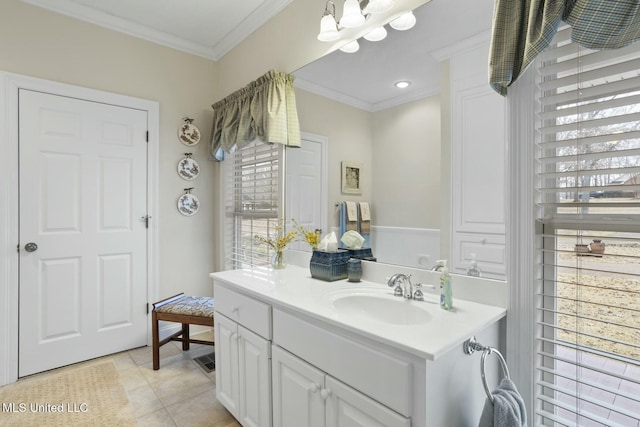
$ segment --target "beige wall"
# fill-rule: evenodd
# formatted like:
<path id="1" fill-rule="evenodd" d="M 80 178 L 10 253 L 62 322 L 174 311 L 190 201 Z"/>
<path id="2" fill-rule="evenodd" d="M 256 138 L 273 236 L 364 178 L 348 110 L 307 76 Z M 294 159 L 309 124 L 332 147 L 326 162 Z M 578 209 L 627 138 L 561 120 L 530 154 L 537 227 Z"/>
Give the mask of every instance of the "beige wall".
<path id="1" fill-rule="evenodd" d="M 440 159 L 440 100 L 438 96 L 433 96 L 396 107 L 373 113 L 373 186 L 374 190 L 372 212 L 375 225 L 419 228 L 440 229 L 441 164 Z"/>
<path id="2" fill-rule="evenodd" d="M 373 134 L 371 113 L 302 90 L 296 89 L 296 97 L 301 131 L 328 137 L 328 214 L 327 223 L 330 227 L 339 225 L 335 203 L 344 200 L 371 201 L 375 194 L 372 179 L 372 148 Z M 358 162 L 363 163 L 361 182 L 363 191 L 362 195 L 341 194 L 341 165 L 342 161 Z"/>
<path id="3" fill-rule="evenodd" d="M 211 104 L 217 97 L 215 81 L 218 67 L 214 62 L 86 23 L 14 0 L 2 0 L 0 7 L 0 70 L 156 101 L 160 104 L 160 119 L 159 212 L 150 213 L 159 221 L 160 239 L 160 272 L 159 294 L 165 296 L 181 291 L 193 294 L 210 295 L 212 291 L 208 275 L 213 269 L 213 188 L 215 165 L 207 160 L 207 145 L 211 124 Z M 186 147 L 177 141 L 177 129 L 183 116 L 192 117 L 203 134 L 202 142 L 196 147 Z M 183 188 L 193 186 L 201 201 L 201 210 L 193 217 L 182 216 L 176 209 L 176 202 Z M 194 153 L 194 158 L 200 163 L 202 171 L 196 181 L 183 181 L 176 173 L 177 162 L 188 149 Z"/>
<path id="4" fill-rule="evenodd" d="M 440 182 L 441 178 L 440 153 L 440 100 L 438 96 L 429 97 L 400 106 L 372 113 L 298 89 L 296 94 L 301 130 L 329 137 L 329 224 L 337 225 L 333 203 L 344 200 L 366 200 L 372 203 L 374 225 L 440 229 Z M 363 196 L 341 195 L 340 165 L 344 160 L 362 162 L 364 166 Z"/>

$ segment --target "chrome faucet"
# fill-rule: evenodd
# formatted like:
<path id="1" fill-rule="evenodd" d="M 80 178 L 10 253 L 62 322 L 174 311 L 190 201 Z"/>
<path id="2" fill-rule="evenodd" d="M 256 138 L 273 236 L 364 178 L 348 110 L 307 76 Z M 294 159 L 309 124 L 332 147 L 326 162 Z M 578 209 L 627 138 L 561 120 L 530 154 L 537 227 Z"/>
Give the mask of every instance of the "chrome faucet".
<path id="1" fill-rule="evenodd" d="M 444 267 L 444 261 L 442 260 L 437 260 L 435 265 L 431 268 L 431 271 L 441 271 Z"/>
<path id="2" fill-rule="evenodd" d="M 423 298 L 423 294 L 420 288 L 422 286 L 419 282 L 415 286 L 415 292 L 414 290 L 414 286 L 411 281 L 411 274 L 407 275 L 402 273 L 395 273 L 388 281 L 388 287 L 394 287 L 394 296 L 403 296 L 404 298 L 417 300 L 422 302 Z M 404 283 L 404 288 L 400 285 Z"/>

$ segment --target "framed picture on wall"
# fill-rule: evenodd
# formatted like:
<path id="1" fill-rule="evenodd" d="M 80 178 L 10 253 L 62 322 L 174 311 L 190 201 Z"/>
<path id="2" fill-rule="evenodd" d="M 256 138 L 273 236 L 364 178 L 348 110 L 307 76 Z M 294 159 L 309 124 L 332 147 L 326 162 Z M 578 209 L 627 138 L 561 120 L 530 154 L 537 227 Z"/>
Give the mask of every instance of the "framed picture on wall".
<path id="1" fill-rule="evenodd" d="M 356 162 L 349 162 L 343 161 L 341 164 L 342 175 L 341 173 L 342 193 L 345 194 L 362 194 L 361 181 L 361 177 L 363 164 Z"/>

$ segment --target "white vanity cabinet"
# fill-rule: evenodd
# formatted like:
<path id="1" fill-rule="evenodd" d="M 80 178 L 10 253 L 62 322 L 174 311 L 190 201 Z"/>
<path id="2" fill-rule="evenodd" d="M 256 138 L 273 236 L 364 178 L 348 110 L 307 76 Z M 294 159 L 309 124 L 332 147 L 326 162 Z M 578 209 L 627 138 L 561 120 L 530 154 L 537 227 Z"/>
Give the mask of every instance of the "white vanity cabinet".
<path id="1" fill-rule="evenodd" d="M 339 381 L 283 349 L 274 345 L 272 351 L 273 393 L 273 417 L 274 425 L 284 427 L 410 427 L 410 419 L 403 417 L 370 398 Z"/>
<path id="2" fill-rule="evenodd" d="M 268 427 L 272 425 L 271 406 L 270 322 L 271 308 L 267 305 L 225 288 L 219 287 L 216 291 L 214 322 L 215 326 L 216 388 L 216 397 L 244 426 L 259 427 Z"/>
<path id="3" fill-rule="evenodd" d="M 357 315 L 337 315 L 331 303 L 336 295 L 387 292 L 387 285 L 362 281 L 357 284 L 321 282 L 310 277 L 307 268 L 289 266 L 283 270 L 242 270 L 214 273 L 216 364 L 216 397 L 244 426 L 305 427 L 464 427 L 477 425 L 485 400 L 479 369 L 479 357 L 470 357 L 462 352 L 462 342 L 471 335 L 476 335 L 479 343 L 496 347 L 499 343 L 499 321 L 506 312 L 501 308 L 457 300 L 456 310 L 446 312 L 435 305 L 427 310 L 431 318 L 425 325 L 393 324 L 385 321 L 365 320 Z M 498 367 L 492 359 L 486 375 L 492 386 L 498 383 Z M 392 294 L 384 299 L 391 304 L 396 302 Z M 417 302 L 399 301 L 413 306 Z"/>

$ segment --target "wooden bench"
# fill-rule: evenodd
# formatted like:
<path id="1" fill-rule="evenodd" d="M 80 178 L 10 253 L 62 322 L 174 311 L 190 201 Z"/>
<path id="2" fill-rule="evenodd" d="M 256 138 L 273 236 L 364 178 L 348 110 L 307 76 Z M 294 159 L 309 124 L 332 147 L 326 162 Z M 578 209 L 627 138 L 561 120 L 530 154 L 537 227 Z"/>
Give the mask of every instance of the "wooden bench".
<path id="1" fill-rule="evenodd" d="M 214 314 L 214 302 L 212 297 L 197 297 L 185 296 L 183 292 L 153 304 L 152 319 L 153 370 L 158 370 L 160 366 L 160 359 L 159 355 L 160 347 L 171 341 L 182 341 L 182 351 L 189 350 L 190 343 L 209 345 L 214 345 L 214 341 L 208 341 L 191 339 L 189 335 L 189 324 L 210 326 L 214 326 L 213 312 Z M 181 330 L 173 334 L 162 340 L 159 339 L 159 330 L 158 326 L 160 320 L 164 321 L 177 322 L 182 324 Z"/>

